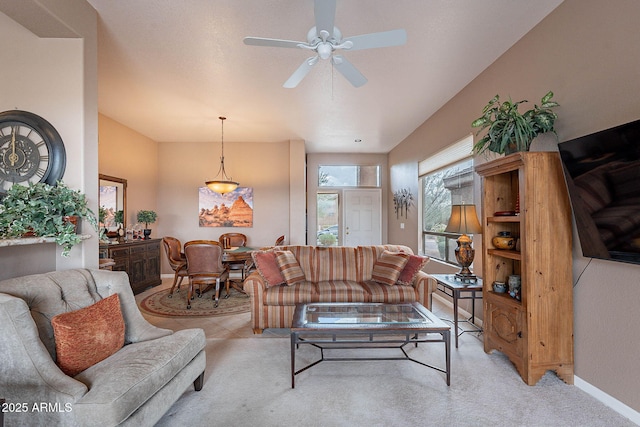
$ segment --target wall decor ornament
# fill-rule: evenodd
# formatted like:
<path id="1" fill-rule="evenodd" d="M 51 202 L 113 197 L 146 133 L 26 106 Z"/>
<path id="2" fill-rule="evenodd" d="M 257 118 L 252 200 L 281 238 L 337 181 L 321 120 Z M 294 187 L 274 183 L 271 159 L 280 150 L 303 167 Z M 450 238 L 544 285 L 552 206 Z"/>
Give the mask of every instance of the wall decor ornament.
<path id="1" fill-rule="evenodd" d="M 409 189 L 401 189 L 394 192 L 393 202 L 394 204 L 394 210 L 398 218 L 404 215 L 406 219 L 408 216 L 408 212 L 409 208 L 412 204 L 413 196 Z"/>
<path id="2" fill-rule="evenodd" d="M 223 194 L 218 193 L 207 187 L 199 187 L 199 213 L 198 215 L 200 227 L 253 227 L 253 188 L 249 187 L 238 187 L 233 191 Z"/>

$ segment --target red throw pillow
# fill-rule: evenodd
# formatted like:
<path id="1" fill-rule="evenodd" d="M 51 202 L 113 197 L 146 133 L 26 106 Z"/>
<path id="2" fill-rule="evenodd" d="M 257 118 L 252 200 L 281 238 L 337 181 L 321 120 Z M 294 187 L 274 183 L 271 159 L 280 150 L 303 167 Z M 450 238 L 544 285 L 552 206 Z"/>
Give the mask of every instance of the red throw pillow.
<path id="1" fill-rule="evenodd" d="M 276 260 L 276 253 L 273 251 L 254 251 L 252 254 L 253 260 L 259 273 L 263 279 L 267 287 L 277 286 L 285 283 L 285 279 Z"/>
<path id="2" fill-rule="evenodd" d="M 408 261 L 406 265 L 400 274 L 398 278 L 397 283 L 403 285 L 412 285 L 418 272 L 424 267 L 429 260 L 429 258 L 427 257 L 412 255 L 410 255 Z"/>
<path id="3" fill-rule="evenodd" d="M 115 353 L 124 346 L 124 337 L 125 327 L 120 305 L 118 294 L 114 294 L 97 302 L 90 306 L 74 311 L 58 315 L 52 318 L 52 324 L 54 332 L 57 359 L 56 363 L 64 373 L 70 376 L 74 376 Z"/>
<path id="4" fill-rule="evenodd" d="M 406 265 L 409 259 L 410 254 L 392 252 L 385 250 L 377 260 L 374 265 L 372 272 L 372 279 L 379 283 L 389 285 L 395 285 L 402 271 Z"/>

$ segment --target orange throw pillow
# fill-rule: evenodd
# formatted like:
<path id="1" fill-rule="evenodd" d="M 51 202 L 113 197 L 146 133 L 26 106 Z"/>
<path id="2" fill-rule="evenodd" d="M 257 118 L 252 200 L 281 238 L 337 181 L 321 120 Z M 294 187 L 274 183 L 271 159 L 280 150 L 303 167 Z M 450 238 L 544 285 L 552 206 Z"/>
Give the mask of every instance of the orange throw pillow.
<path id="1" fill-rule="evenodd" d="M 120 305 L 118 294 L 114 294 L 97 302 L 90 306 L 74 311 L 55 316 L 51 322 L 53 327 L 57 357 L 56 363 L 64 373 L 70 376 L 74 376 L 115 353 L 124 346 L 124 337 L 125 327 Z"/>

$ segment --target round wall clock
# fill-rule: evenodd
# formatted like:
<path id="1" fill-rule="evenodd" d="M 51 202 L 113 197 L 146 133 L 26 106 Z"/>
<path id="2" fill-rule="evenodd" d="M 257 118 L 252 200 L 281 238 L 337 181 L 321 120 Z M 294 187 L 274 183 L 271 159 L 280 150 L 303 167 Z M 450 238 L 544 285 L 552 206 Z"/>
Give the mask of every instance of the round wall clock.
<path id="1" fill-rule="evenodd" d="M 42 117 L 26 111 L 12 110 L 0 113 L 0 197 L 14 185 L 22 185 L 27 186 L 31 183 L 41 182 L 53 185 L 62 178 L 66 164 L 66 153 L 62 139 L 54 127 Z"/>

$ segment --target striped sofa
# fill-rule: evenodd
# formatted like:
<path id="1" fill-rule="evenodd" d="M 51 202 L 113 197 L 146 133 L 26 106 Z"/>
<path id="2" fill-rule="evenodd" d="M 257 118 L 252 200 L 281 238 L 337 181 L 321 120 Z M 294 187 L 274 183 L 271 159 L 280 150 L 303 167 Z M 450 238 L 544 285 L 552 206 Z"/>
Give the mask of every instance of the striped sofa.
<path id="1" fill-rule="evenodd" d="M 420 270 L 411 285 L 396 284 L 391 286 L 372 281 L 372 273 L 375 263 L 385 250 L 395 252 L 413 253 L 409 247 L 401 245 L 379 245 L 375 246 L 341 247 L 290 246 L 278 247 L 274 250 L 292 251 L 305 275 L 305 280 L 291 285 L 267 286 L 265 279 L 256 270 L 245 279 L 243 287 L 251 299 L 251 319 L 254 333 L 260 333 L 267 328 L 287 328 L 291 327 L 295 305 L 299 303 L 324 302 L 373 302 L 396 303 L 417 301 L 430 310 L 430 294 L 436 287 L 436 280 Z"/>

